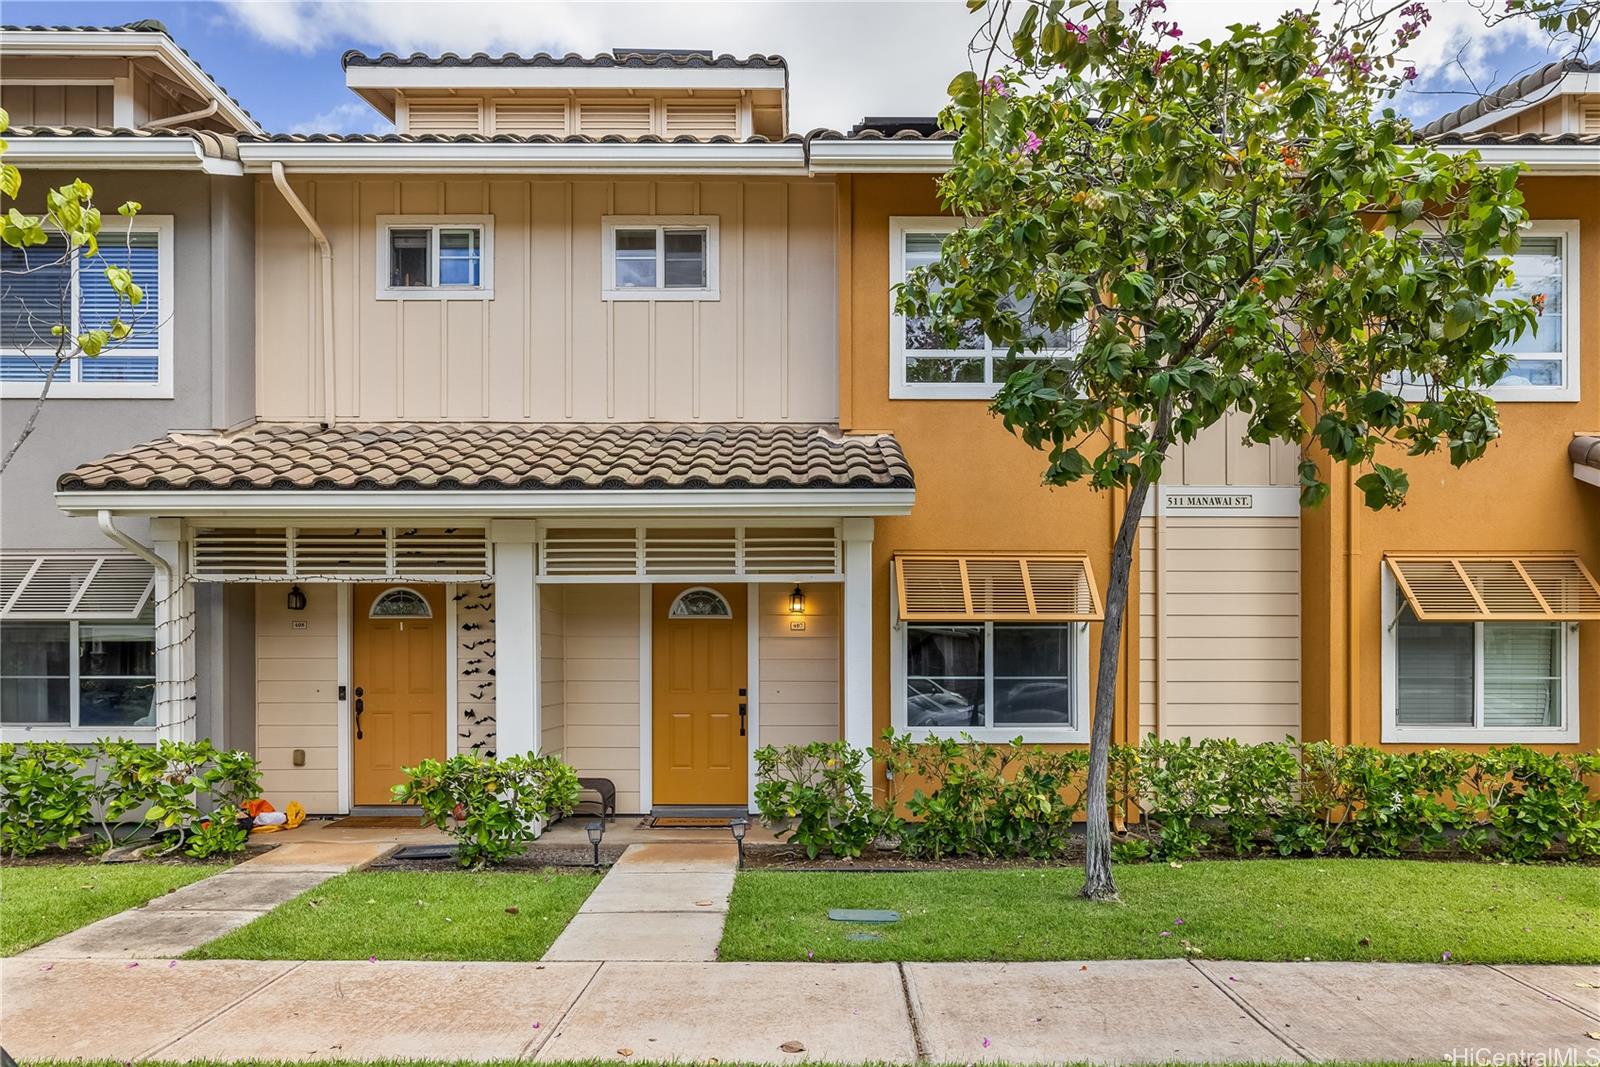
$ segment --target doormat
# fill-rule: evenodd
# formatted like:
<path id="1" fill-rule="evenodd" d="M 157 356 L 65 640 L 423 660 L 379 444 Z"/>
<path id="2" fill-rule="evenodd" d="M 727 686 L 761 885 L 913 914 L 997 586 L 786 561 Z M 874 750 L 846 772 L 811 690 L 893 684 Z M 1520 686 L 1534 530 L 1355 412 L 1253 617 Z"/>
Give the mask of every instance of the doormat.
<path id="1" fill-rule="evenodd" d="M 729 820 L 725 818 L 694 817 L 680 816 L 651 816 L 649 820 L 649 828 L 716 828 L 727 830 L 729 826 Z"/>
<path id="2" fill-rule="evenodd" d="M 418 817 L 409 815 L 397 815 L 395 816 L 350 816 L 331 822 L 330 826 L 345 828 L 394 828 L 402 827 L 415 828 L 418 824 Z"/>

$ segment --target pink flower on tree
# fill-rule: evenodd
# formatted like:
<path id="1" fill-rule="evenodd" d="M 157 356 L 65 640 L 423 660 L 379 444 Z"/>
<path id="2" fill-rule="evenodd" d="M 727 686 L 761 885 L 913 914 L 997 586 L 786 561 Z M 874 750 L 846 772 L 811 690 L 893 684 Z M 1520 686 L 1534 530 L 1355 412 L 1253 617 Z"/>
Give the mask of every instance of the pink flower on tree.
<path id="1" fill-rule="evenodd" d="M 1034 131 L 1029 130 L 1021 148 L 1023 154 L 1029 156 L 1036 154 L 1042 146 L 1042 141 Z"/>
<path id="2" fill-rule="evenodd" d="M 1170 49 L 1167 49 L 1162 51 L 1155 60 L 1152 69 L 1154 73 L 1159 73 L 1164 66 L 1171 61 L 1174 52 Z"/>

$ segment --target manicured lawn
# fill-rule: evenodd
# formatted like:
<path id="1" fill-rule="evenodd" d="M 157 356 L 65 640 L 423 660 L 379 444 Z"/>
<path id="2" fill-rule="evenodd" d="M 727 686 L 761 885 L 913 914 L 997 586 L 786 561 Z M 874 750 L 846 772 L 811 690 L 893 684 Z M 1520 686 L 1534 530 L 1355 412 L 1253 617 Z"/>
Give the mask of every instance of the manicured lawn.
<path id="1" fill-rule="evenodd" d="M 0 867 L 0 955 L 10 956 L 105 917 L 145 903 L 158 896 L 222 870 L 221 866 L 190 864 L 55 864 Z"/>
<path id="2" fill-rule="evenodd" d="M 189 953 L 188 958 L 350 960 L 374 957 L 381 959 L 527 961 L 540 959 L 598 882 L 598 876 L 591 873 L 354 872 L 333 878 L 242 927 Z"/>
<path id="3" fill-rule="evenodd" d="M 1109 959 L 1182 957 L 1187 953 L 1215 959 L 1590 963 L 1600 961 L 1600 868 L 1338 859 L 1191 862 L 1118 867 L 1119 904 L 1092 904 L 1075 896 L 1083 880 L 1077 868 L 986 870 L 881 874 L 751 871 L 738 876 L 720 952 L 722 960 L 912 961 Z M 895 925 L 870 926 L 829 921 L 825 912 L 836 907 L 895 909 L 902 917 Z M 878 940 L 849 940 L 864 933 L 877 934 Z"/>

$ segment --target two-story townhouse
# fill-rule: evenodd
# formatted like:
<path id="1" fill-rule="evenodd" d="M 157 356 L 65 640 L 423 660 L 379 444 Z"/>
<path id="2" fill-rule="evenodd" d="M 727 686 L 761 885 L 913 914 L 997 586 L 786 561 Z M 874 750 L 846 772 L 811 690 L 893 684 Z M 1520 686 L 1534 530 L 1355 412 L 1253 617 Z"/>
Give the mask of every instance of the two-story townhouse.
<path id="1" fill-rule="evenodd" d="M 238 136 L 238 157 L 256 204 L 254 419 L 246 426 L 160 437 L 68 470 L 55 497 L 66 512 L 119 523 L 145 518 L 175 595 L 158 600 L 159 615 L 220 588 L 238 602 L 228 677 L 252 679 L 246 709 L 270 797 L 333 813 L 384 803 L 402 765 L 453 752 L 557 751 L 583 775 L 611 779 L 622 811 L 732 810 L 749 803 L 756 746 L 841 737 L 863 747 L 884 728 L 1073 744 L 1085 740 L 1102 576 L 1123 502 L 1117 496 L 1038 486 L 1039 460 L 985 413 L 1005 363 L 981 344 L 950 352 L 892 313 L 891 287 L 955 226 L 934 195 L 952 145 L 928 120 L 869 120 L 848 133 L 789 133 L 783 60 L 652 51 L 604 56 L 345 56 L 346 83 L 398 125 L 392 136 Z M 1413 502 L 1397 516 L 1364 515 L 1344 477 L 1324 509 L 1298 509 L 1292 449 L 1246 447 L 1227 425 L 1175 457 L 1143 532 L 1116 734 L 1327 738 L 1388 744 L 1519 740 L 1591 747 L 1600 741 L 1599 508 L 1578 432 L 1600 426 L 1596 286 L 1581 286 L 1580 262 L 1599 263 L 1600 137 L 1561 127 L 1535 133 L 1435 131 L 1444 143 L 1523 163 L 1535 228 L 1518 264 L 1548 297 L 1538 339 L 1501 391 L 1506 438 L 1467 473 L 1413 462 Z M 155 704 L 170 733 L 194 733 L 179 693 Z M 1580 117 L 1588 85 L 1551 80 L 1526 91 L 1572 93 Z M 157 668 L 178 671 L 198 657 L 188 641 Z"/>
<path id="2" fill-rule="evenodd" d="M 106 218 L 100 260 L 130 266 L 146 295 L 129 340 L 97 358 L 71 361 L 56 374 L 36 428 L 5 472 L 0 522 L 0 730 L 6 739 L 87 739 L 117 732 L 138 738 L 155 737 L 157 565 L 150 557 L 152 527 L 141 517 L 102 523 L 94 516 L 70 517 L 48 503 L 61 469 L 172 431 L 210 433 L 247 423 L 254 417 L 253 343 L 254 191 L 238 163 L 232 135 L 261 128 L 155 21 L 112 27 L 7 27 L 0 31 L 0 103 L 10 115 L 6 159 L 24 171 L 20 210 L 41 215 L 47 190 L 80 178 L 91 184 Z M 45 383 L 54 344 L 43 323 L 102 326 L 115 305 L 99 270 L 72 271 L 54 242 L 27 250 L 0 248 L 0 434 L 7 449 L 16 441 Z M 232 745 L 252 745 L 248 677 L 227 674 L 229 641 L 237 642 L 238 594 L 212 586 L 170 628 L 192 634 L 193 662 L 183 673 L 181 703 L 198 733 Z M 130 226 L 113 209 L 130 199 L 143 205 Z"/>

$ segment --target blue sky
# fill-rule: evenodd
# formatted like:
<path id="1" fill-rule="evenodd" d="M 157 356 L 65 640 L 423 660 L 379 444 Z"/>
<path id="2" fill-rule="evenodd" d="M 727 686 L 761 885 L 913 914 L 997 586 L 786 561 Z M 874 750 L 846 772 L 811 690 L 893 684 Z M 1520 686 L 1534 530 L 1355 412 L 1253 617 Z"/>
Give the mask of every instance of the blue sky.
<path id="1" fill-rule="evenodd" d="M 965 46 L 974 24 L 959 0 L 839 3 L 820 0 L 713 2 L 541 2 L 529 0 L 322 3 L 317 0 L 203 0 L 146 3 L 86 2 L 68 6 L 31 0 L 5 0 L 5 23 L 52 23 L 68 15 L 77 24 L 118 24 L 142 18 L 160 18 L 184 47 L 270 131 L 366 132 L 388 126 L 344 87 L 339 58 L 345 49 L 412 51 L 599 51 L 617 47 L 697 47 L 737 53 L 779 52 L 790 60 L 793 128 L 846 127 L 864 115 L 932 114 L 944 103 L 943 86 L 965 63 Z M 1486 29 L 1477 5 L 1496 0 L 1434 0 L 1434 24 L 1411 53 L 1423 76 L 1400 106 L 1422 121 L 1470 101 L 1473 85 L 1486 90 L 1553 57 L 1555 49 L 1535 34 L 1510 26 Z M 1170 11 L 1192 40 L 1235 20 L 1271 18 L 1290 4 L 1283 0 L 1169 0 Z"/>

